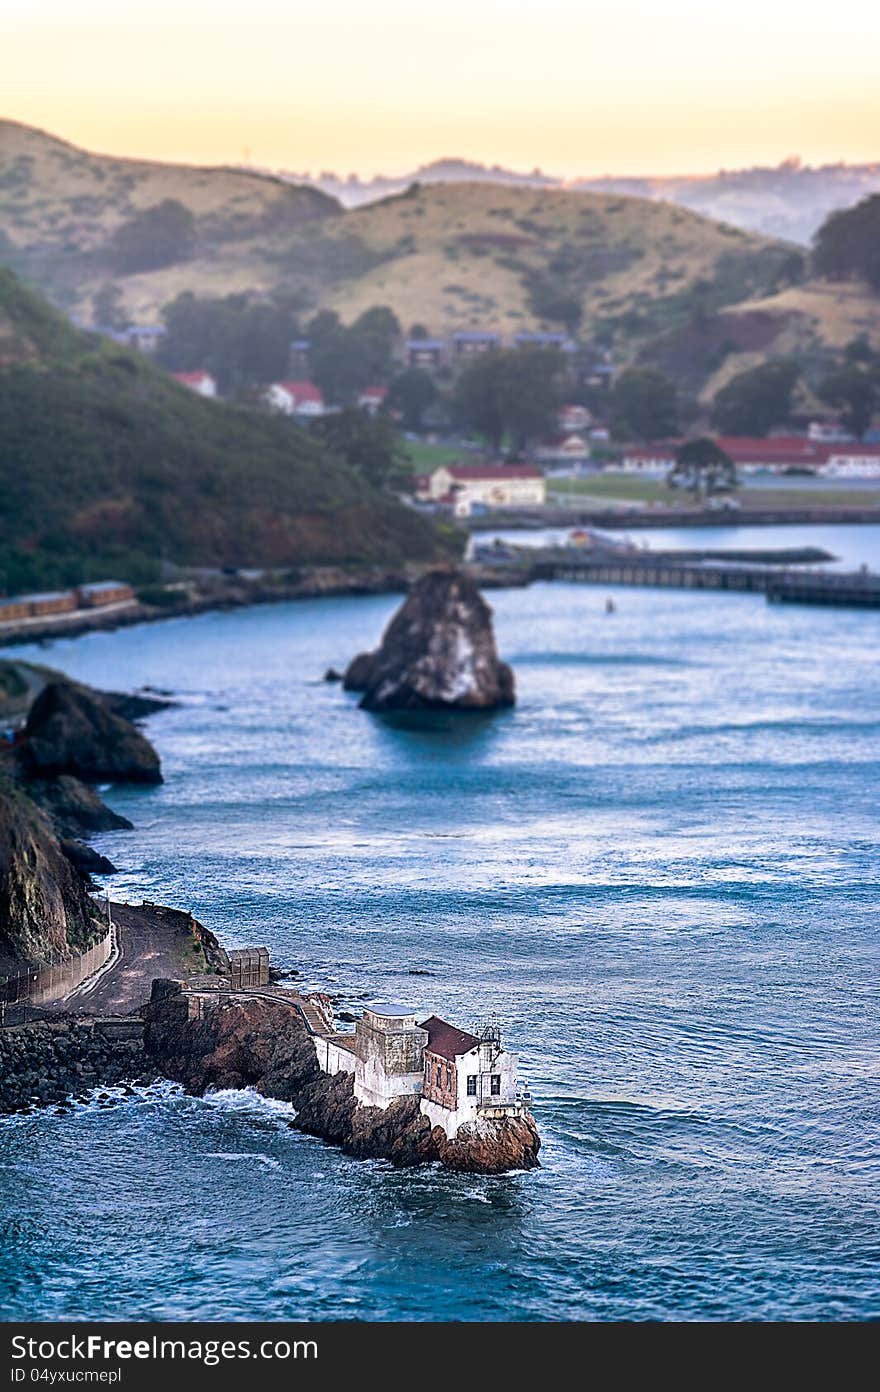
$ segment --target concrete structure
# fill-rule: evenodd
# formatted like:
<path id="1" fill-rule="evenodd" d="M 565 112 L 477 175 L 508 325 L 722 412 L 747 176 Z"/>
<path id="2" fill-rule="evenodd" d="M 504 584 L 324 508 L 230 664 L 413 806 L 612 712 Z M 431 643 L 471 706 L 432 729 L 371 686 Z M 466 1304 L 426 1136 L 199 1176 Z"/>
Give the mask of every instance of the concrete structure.
<path id="1" fill-rule="evenodd" d="M 172 374 L 177 381 L 196 393 L 207 398 L 215 398 L 217 394 L 217 384 L 212 375 L 205 371 L 180 372 Z"/>
<path id="2" fill-rule="evenodd" d="M 117 335 L 119 341 L 136 350 L 147 353 L 154 353 L 160 341 L 166 334 L 165 326 L 152 324 L 133 324 L 128 326 Z"/>
<path id="3" fill-rule="evenodd" d="M 385 1109 L 398 1097 L 419 1095 L 420 1109 L 434 1126 L 440 1126 L 451 1139 L 460 1127 L 482 1116 L 497 1117 L 522 1115 L 529 1098 L 517 1088 L 517 1057 L 502 1048 L 499 1029 L 489 1026 L 477 1035 L 462 1031 L 434 1015 L 417 1025 L 417 1013 L 404 1005 L 376 1005 L 365 1010 L 353 1033 L 345 1034 L 322 1028 L 321 1021 L 309 1020 L 319 1066 L 329 1074 L 345 1072 L 354 1074 L 354 1093 L 360 1104 Z"/>
<path id="4" fill-rule="evenodd" d="M 444 502 L 452 505 L 457 515 L 467 516 L 474 506 L 493 508 L 524 506 L 542 506 L 546 500 L 546 484 L 542 471 L 533 465 L 521 464 L 442 465 L 429 474 L 427 489 L 420 496 L 423 501 Z"/>
<path id="5" fill-rule="evenodd" d="M 464 331 L 453 334 L 453 350 L 456 358 L 472 358 L 486 352 L 492 351 L 500 347 L 501 340 L 497 333 L 484 331 Z"/>
<path id="6" fill-rule="evenodd" d="M 271 408 L 285 415 L 312 418 L 323 416 L 325 412 L 324 398 L 319 388 L 313 382 L 305 381 L 288 381 L 273 383 L 265 390 L 265 400 Z"/>

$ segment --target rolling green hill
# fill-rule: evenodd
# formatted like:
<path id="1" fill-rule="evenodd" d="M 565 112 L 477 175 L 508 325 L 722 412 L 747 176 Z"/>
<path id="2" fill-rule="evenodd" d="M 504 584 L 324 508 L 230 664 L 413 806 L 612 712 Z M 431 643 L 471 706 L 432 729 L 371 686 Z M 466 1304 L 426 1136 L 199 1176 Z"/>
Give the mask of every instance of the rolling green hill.
<path id="1" fill-rule="evenodd" d="M 771 293 L 790 278 L 799 253 L 790 245 L 716 222 L 673 205 L 620 195 L 506 187 L 480 183 L 425 185 L 350 212 L 316 190 L 249 173 L 220 169 L 208 170 L 91 155 L 28 127 L 0 122 L 0 215 L 5 232 L 0 260 L 38 285 L 55 303 L 90 318 L 96 291 L 112 280 L 132 321 L 155 321 L 166 304 L 184 289 L 207 295 L 242 291 L 290 295 L 304 312 L 330 306 L 348 320 L 374 304 L 388 304 L 405 327 L 421 321 L 436 335 L 481 325 L 504 332 L 578 325 L 581 337 L 612 335 L 622 355 L 695 314 Z M 186 256 L 159 268 L 122 273 L 113 253 L 114 235 L 134 215 L 167 199 L 177 200 L 194 215 L 194 244 Z"/>
<path id="2" fill-rule="evenodd" d="M 430 559 L 443 550 L 432 525 L 378 492 L 289 421 L 197 397 L 139 355 L 74 328 L 6 270 L 0 273 L 0 588 L 10 591 L 96 578 L 112 572 L 140 582 L 155 577 L 162 559 L 186 565 L 255 565 L 290 567 L 310 563 L 377 562 Z"/>

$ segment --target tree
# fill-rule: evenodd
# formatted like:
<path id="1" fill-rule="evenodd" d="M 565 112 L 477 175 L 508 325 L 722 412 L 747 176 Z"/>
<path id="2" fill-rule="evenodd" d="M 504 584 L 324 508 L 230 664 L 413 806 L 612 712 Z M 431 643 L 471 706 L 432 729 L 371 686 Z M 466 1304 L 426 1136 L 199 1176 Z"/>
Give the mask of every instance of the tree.
<path id="1" fill-rule="evenodd" d="M 124 329 L 129 321 L 125 312 L 120 286 L 107 281 L 95 293 L 92 298 L 93 315 L 96 325 L 117 330 Z"/>
<path id="2" fill-rule="evenodd" d="M 819 228 L 814 241 L 813 264 L 815 272 L 833 279 L 864 278 L 875 292 L 880 293 L 880 194 L 873 194 L 852 207 L 833 212 Z"/>
<path id="3" fill-rule="evenodd" d="M 166 332 L 157 351 L 157 358 L 164 366 L 174 371 L 205 369 L 215 377 L 222 394 L 239 393 L 285 376 L 287 369 L 290 339 L 298 333 L 297 322 L 289 308 L 274 302 L 252 301 L 244 294 L 216 298 L 198 297 L 185 291 L 162 310 Z"/>
<path id="4" fill-rule="evenodd" d="M 736 486 L 737 480 L 735 464 L 729 455 L 713 439 L 706 437 L 699 437 L 688 441 L 677 449 L 675 462 L 666 479 L 670 487 L 682 487 L 692 492 L 697 497 L 728 490 Z"/>
<path id="5" fill-rule="evenodd" d="M 535 347 L 495 351 L 480 355 L 465 367 L 457 381 L 454 394 L 454 404 L 461 419 L 485 438 L 491 448 L 498 452 L 506 435 L 510 435 L 514 449 L 519 452 L 533 439 L 547 433 L 552 427 L 558 404 L 558 383 L 562 366 L 560 355 L 556 351 Z"/>
<path id="6" fill-rule="evenodd" d="M 412 431 L 418 431 L 422 426 L 423 414 L 433 403 L 437 396 L 437 388 L 433 378 L 429 373 L 419 368 L 409 368 L 397 375 L 391 382 L 386 403 L 390 409 L 399 411 L 405 428 Z"/>
<path id="7" fill-rule="evenodd" d="M 800 377 L 799 365 L 792 360 L 781 359 L 765 363 L 735 376 L 715 396 L 712 406 L 712 421 L 725 435 L 766 436 L 772 427 L 786 424 L 791 416 L 793 391 Z"/>
<path id="8" fill-rule="evenodd" d="M 614 434 L 621 438 L 632 437 L 643 441 L 661 438 L 676 433 L 678 413 L 676 385 L 663 373 L 651 367 L 634 367 L 623 371 L 611 390 L 611 420 Z"/>
<path id="9" fill-rule="evenodd" d="M 821 398 L 836 409 L 841 410 L 843 424 L 850 433 L 861 439 L 870 427 L 874 413 L 880 406 L 880 374 L 853 361 L 842 363 L 832 370 L 820 385 L 818 391 Z"/>
<path id="10" fill-rule="evenodd" d="M 196 225 L 193 213 L 177 200 L 167 199 L 160 203 L 146 208 L 124 223 L 116 231 L 111 242 L 111 256 L 115 269 L 125 275 L 162 268 L 189 259 L 195 246 Z"/>
<path id="11" fill-rule="evenodd" d="M 347 328 L 334 311 L 320 311 L 307 326 L 311 375 L 326 397 L 335 404 L 349 404 L 364 387 L 386 382 L 391 374 L 395 341 L 401 332 L 399 322 L 391 310 L 383 306 L 376 306 L 366 311 Z"/>
<path id="12" fill-rule="evenodd" d="M 311 430 L 335 455 L 344 461 L 374 487 L 385 488 L 400 486 L 411 472 L 412 464 L 390 419 L 381 415 L 372 418 L 365 412 L 356 408 L 349 408 L 321 417 L 312 423 Z"/>

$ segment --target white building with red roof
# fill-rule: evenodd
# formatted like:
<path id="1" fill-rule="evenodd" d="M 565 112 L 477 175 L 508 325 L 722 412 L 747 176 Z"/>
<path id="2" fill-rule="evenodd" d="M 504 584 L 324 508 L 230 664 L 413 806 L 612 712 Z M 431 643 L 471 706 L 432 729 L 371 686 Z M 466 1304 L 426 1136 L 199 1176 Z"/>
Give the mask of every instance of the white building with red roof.
<path id="1" fill-rule="evenodd" d="M 284 415 L 311 418 L 319 417 L 325 415 L 325 405 L 322 392 L 316 384 L 307 380 L 286 381 L 271 383 L 263 396 L 270 408 Z"/>
<path id="2" fill-rule="evenodd" d="M 384 404 L 388 394 L 388 387 L 376 385 L 364 388 L 360 393 L 357 400 L 358 406 L 372 416 L 376 414 Z"/>
<path id="3" fill-rule="evenodd" d="M 440 1126 L 451 1140 L 461 1126 L 479 1119 L 521 1115 L 528 1109 L 529 1094 L 517 1084 L 518 1057 L 502 1047 L 500 1031 L 495 1025 L 486 1026 L 477 1034 L 463 1031 L 434 1015 L 417 1024 L 417 1013 L 408 1006 L 377 1004 L 365 1009 L 353 1032 L 337 1033 L 323 1015 L 307 1023 L 312 1031 L 317 1059 L 322 1070 L 328 1074 L 352 1073 L 355 1098 L 363 1105 L 385 1109 L 399 1097 L 420 1097 L 419 1108 L 433 1126 Z"/>
<path id="4" fill-rule="evenodd" d="M 427 485 L 419 496 L 425 501 L 450 504 L 458 516 L 467 516 L 475 507 L 498 508 L 541 506 L 546 502 L 546 481 L 540 469 L 531 464 L 476 464 L 439 465 L 427 478 Z"/>
<path id="5" fill-rule="evenodd" d="M 196 393 L 207 398 L 214 398 L 217 394 L 217 383 L 211 374 L 205 371 L 199 370 L 198 371 L 182 372 L 172 374 L 177 381 Z"/>

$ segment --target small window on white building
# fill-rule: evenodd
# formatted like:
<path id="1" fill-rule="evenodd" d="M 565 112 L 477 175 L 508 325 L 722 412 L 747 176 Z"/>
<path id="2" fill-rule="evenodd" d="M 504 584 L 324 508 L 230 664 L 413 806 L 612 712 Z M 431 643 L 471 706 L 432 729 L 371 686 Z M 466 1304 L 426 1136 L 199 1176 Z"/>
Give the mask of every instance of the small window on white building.
<path id="1" fill-rule="evenodd" d="M 490 1075 L 490 1093 L 493 1095 L 500 1095 L 501 1091 L 501 1075 Z"/>
<path id="2" fill-rule="evenodd" d="M 466 1091 L 468 1096 L 477 1096 L 477 1075 L 467 1075 Z"/>

